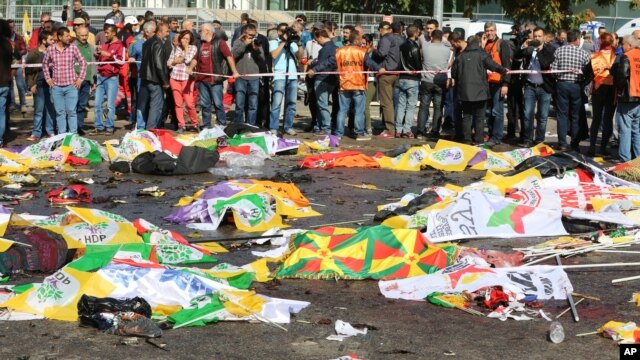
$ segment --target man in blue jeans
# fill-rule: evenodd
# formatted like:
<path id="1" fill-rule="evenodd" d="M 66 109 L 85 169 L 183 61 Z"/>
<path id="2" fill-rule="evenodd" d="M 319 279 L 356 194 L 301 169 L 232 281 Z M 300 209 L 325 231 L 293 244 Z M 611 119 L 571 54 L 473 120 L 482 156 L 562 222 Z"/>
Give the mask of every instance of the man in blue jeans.
<path id="1" fill-rule="evenodd" d="M 493 72 L 487 75 L 490 86 L 490 98 L 487 108 L 487 122 L 490 138 L 486 145 L 491 146 L 501 144 L 504 132 L 504 106 L 510 82 L 510 75 L 506 74 L 504 75 Z M 487 22 L 484 27 L 485 31 L 482 40 L 482 44 L 484 49 L 496 63 L 508 69 L 511 69 L 512 53 L 510 46 L 499 38 L 496 31 L 497 25 L 493 22 Z"/>
<path id="2" fill-rule="evenodd" d="M 8 119 L 8 112 L 10 89 L 14 72 L 11 68 L 12 60 L 12 47 L 8 37 L 10 34 L 10 28 L 8 22 L 4 19 L 0 19 L 0 147 L 4 147 L 4 138 L 5 130 Z"/>
<path id="3" fill-rule="evenodd" d="M 140 92 L 138 96 L 138 109 L 140 110 L 145 123 L 143 128 L 150 129 L 154 129 L 158 127 L 161 118 L 164 98 L 163 94 L 165 89 L 169 87 L 169 79 L 168 68 L 165 60 L 164 44 L 168 36 L 168 25 L 163 23 L 156 25 L 155 22 L 148 22 L 143 25 L 145 32 L 149 31 L 156 32 L 154 36 L 145 41 L 143 47 L 141 69 L 140 73 L 141 83 Z M 140 128 L 140 119 L 138 119 L 138 128 Z"/>
<path id="4" fill-rule="evenodd" d="M 284 133 L 290 135 L 297 134 L 293 128 L 293 122 L 296 111 L 298 78 L 294 75 L 274 75 L 270 120 L 270 129 L 275 132 L 279 129 L 279 121 L 281 105 L 284 99 L 285 104 L 284 115 Z M 286 31 L 281 34 L 279 39 L 269 41 L 269 49 L 273 59 L 273 72 L 282 74 L 297 71 L 296 62 L 296 57 L 300 48 L 297 43 L 288 40 Z"/>
<path id="5" fill-rule="evenodd" d="M 400 75 L 398 83 L 395 88 L 398 92 L 398 101 L 395 114 L 395 137 L 414 138 L 414 135 L 411 129 L 414 117 L 415 108 L 417 104 L 421 74 L 419 73 L 404 73 Z M 422 56 L 420 46 L 417 42 L 419 31 L 415 25 L 411 25 L 406 28 L 407 40 L 400 45 L 400 64 L 401 70 L 417 72 L 422 70 Z"/>
<path id="6" fill-rule="evenodd" d="M 583 79 L 583 71 L 586 65 L 590 63 L 591 57 L 589 53 L 579 47 L 581 33 L 577 30 L 572 30 L 567 33 L 567 45 L 558 48 L 554 53 L 555 59 L 551 65 L 551 70 L 570 71 L 558 74 L 556 87 L 557 97 L 556 102 L 558 142 L 557 149 L 561 151 L 565 151 L 569 150 L 566 139 L 568 131 L 569 121 L 571 121 L 571 149 L 575 151 L 579 151 L 580 134 L 579 121 L 580 109 L 583 105 L 581 96 L 583 89 L 581 83 Z"/>
<path id="7" fill-rule="evenodd" d="M 614 76 L 614 84 L 618 92 L 617 105 L 617 122 L 619 133 L 619 153 L 620 161 L 625 162 L 640 156 L 640 76 L 637 69 L 640 69 L 640 40 L 636 39 L 633 35 L 626 35 L 623 40 L 623 47 L 624 53 L 620 58 L 620 62 L 618 66 L 617 72 Z"/>
<path id="8" fill-rule="evenodd" d="M 25 71 L 28 84 L 34 99 L 34 109 L 33 122 L 34 126 L 31 135 L 26 139 L 29 141 L 38 142 L 43 136 L 43 125 L 47 135 L 52 137 L 55 133 L 53 123 L 55 116 L 55 111 L 51 100 L 49 87 L 45 81 L 43 72 L 41 67 L 27 67 Z M 26 61 L 27 64 L 41 64 L 47 47 L 55 45 L 55 41 L 53 35 L 44 29 L 39 32 L 39 47 L 27 54 Z"/>
<path id="9" fill-rule="evenodd" d="M 516 58 L 522 59 L 524 69 L 532 70 L 537 72 L 523 76 L 522 81 L 524 85 L 524 125 L 522 142 L 518 145 L 521 147 L 530 147 L 534 144 L 545 142 L 546 126 L 553 89 L 555 85 L 555 80 L 552 74 L 542 74 L 538 71 L 549 70 L 554 60 L 554 51 L 552 47 L 544 42 L 544 29 L 538 27 L 533 30 L 533 38 L 526 41 L 523 48 L 517 52 Z M 537 121 L 534 135 L 534 113 L 537 105 L 537 113 L 535 117 Z"/>
<path id="10" fill-rule="evenodd" d="M 76 109 L 78 98 L 78 91 L 85 77 L 87 69 L 87 64 L 77 47 L 71 43 L 71 37 L 68 28 L 62 27 L 57 30 L 57 43 L 53 46 L 49 46 L 46 50 L 42 66 L 46 82 L 51 88 L 51 97 L 56 113 L 56 120 L 58 129 L 58 133 L 76 133 L 77 129 L 77 118 Z M 76 63 L 80 66 L 79 73 L 76 72 L 75 67 Z"/>
<path id="11" fill-rule="evenodd" d="M 337 79 L 335 75 L 316 75 L 314 81 L 314 88 L 318 105 L 318 120 L 314 129 L 315 134 L 320 136 L 329 135 L 331 128 L 331 109 L 329 105 L 329 98 L 336 87 Z M 314 31 L 314 36 L 316 40 L 322 47 L 318 54 L 318 58 L 311 63 L 312 68 L 307 71 L 308 76 L 314 77 L 315 72 L 324 72 L 337 71 L 336 56 L 336 46 L 329 36 L 326 29 L 322 29 Z"/>
<path id="12" fill-rule="evenodd" d="M 226 125 L 226 114 L 224 110 L 223 97 L 223 85 L 226 78 L 208 74 L 221 74 L 226 73 L 229 68 L 236 79 L 239 76 L 232 53 L 227 44 L 222 38 L 216 35 L 214 27 L 212 23 L 205 23 L 200 26 L 200 33 L 201 43 L 196 56 L 197 64 L 196 71 L 197 73 L 196 78 L 199 94 L 199 102 L 201 106 L 203 127 L 206 128 L 211 128 L 212 107 L 216 114 L 217 125 Z"/>
<path id="13" fill-rule="evenodd" d="M 242 34 L 233 44 L 231 52 L 236 63 L 236 67 L 237 71 L 243 73 L 242 77 L 236 79 L 235 84 L 235 123 L 244 123 L 246 111 L 246 122 L 251 125 L 256 125 L 258 106 L 259 84 L 260 80 L 258 77 L 246 76 L 259 73 L 260 66 L 265 60 L 264 51 L 261 45 L 257 40 L 257 30 L 255 24 L 249 23 L 242 28 Z"/>
<path id="14" fill-rule="evenodd" d="M 119 85 L 119 75 L 122 64 L 112 62 L 117 61 L 123 61 L 123 45 L 116 35 L 117 30 L 116 26 L 108 24 L 104 26 L 104 31 L 107 42 L 103 44 L 96 51 L 98 61 L 102 63 L 97 68 L 98 73 L 96 82 L 95 105 L 95 128 L 94 135 L 100 134 L 106 132 L 112 135 L 115 131 L 115 103 Z M 107 105 L 108 113 L 105 125 L 103 123 L 104 112 L 103 109 L 103 102 L 105 94 L 107 98 Z"/>

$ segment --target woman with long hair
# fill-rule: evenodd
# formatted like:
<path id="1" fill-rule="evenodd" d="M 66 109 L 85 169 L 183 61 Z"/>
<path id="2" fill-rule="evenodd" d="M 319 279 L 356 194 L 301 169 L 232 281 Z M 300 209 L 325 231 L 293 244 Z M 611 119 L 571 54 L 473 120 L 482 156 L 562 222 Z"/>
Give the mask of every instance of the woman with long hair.
<path id="1" fill-rule="evenodd" d="M 599 38 L 599 51 L 592 55 L 591 64 L 594 78 L 593 82 L 592 101 L 593 118 L 590 129 L 590 146 L 588 152 L 588 156 L 595 156 L 597 136 L 602 123 L 602 134 L 599 155 L 608 155 L 607 146 L 613 131 L 613 118 L 615 110 L 615 89 L 611 69 L 616 59 L 613 36 L 609 33 L 603 33 Z"/>
<path id="2" fill-rule="evenodd" d="M 194 89 L 195 79 L 191 75 L 197 63 L 195 59 L 197 49 L 194 43 L 194 37 L 191 31 L 185 30 L 179 33 L 177 41 L 179 43 L 173 49 L 167 63 L 171 70 L 170 79 L 170 85 L 174 98 L 176 115 L 178 124 L 178 132 L 185 132 L 185 121 L 184 117 L 183 104 L 186 106 L 187 114 L 191 121 L 193 130 L 198 131 L 198 119 L 195 107 L 195 102 Z"/>

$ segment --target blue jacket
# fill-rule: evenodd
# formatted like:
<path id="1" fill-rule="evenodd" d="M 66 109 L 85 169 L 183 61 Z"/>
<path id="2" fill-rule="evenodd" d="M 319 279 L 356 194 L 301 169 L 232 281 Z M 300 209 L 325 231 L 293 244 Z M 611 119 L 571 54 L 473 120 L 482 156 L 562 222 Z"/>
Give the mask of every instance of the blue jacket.
<path id="1" fill-rule="evenodd" d="M 329 41 L 324 44 L 319 52 L 317 60 L 315 63 L 313 68 L 314 72 L 322 72 L 337 71 L 336 54 L 337 47 L 333 41 Z M 316 81 L 337 81 L 337 77 L 334 75 L 316 75 L 315 77 Z"/>

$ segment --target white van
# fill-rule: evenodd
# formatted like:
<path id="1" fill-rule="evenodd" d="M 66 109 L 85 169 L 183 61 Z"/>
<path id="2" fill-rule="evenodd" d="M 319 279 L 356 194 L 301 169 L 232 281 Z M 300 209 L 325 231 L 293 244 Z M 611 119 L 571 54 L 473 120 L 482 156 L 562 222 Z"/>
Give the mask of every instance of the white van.
<path id="1" fill-rule="evenodd" d="M 462 36 L 465 39 L 480 32 L 484 32 L 484 24 L 489 21 L 474 20 L 467 18 L 452 18 L 443 20 L 440 28 L 449 27 L 452 32 L 459 32 Z M 500 21 L 496 21 L 490 20 L 496 24 L 496 28 L 497 34 L 500 39 L 509 39 L 511 36 L 512 28 L 513 24 L 511 23 Z"/>
<path id="2" fill-rule="evenodd" d="M 636 30 L 640 30 L 640 18 L 638 18 L 628 22 L 618 29 L 616 33 L 620 37 L 627 36 L 625 35 L 630 35 Z"/>

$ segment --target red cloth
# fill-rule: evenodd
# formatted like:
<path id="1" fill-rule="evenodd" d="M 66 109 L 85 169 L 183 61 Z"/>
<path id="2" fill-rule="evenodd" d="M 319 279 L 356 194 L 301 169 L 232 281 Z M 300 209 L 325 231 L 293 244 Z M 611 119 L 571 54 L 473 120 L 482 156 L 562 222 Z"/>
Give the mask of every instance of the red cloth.
<path id="1" fill-rule="evenodd" d="M 251 146 L 245 145 L 241 145 L 239 146 L 227 146 L 219 148 L 218 151 L 221 154 L 227 152 L 232 152 L 239 153 L 245 155 L 249 155 L 251 151 Z"/>
<path id="2" fill-rule="evenodd" d="M 167 151 L 175 156 L 179 155 L 183 145 L 175 139 L 170 131 L 162 129 L 153 129 L 149 131 L 154 133 L 158 138 L 161 144 L 163 151 Z"/>
<path id="3" fill-rule="evenodd" d="M 308 156 L 298 163 L 299 166 L 307 168 L 321 168 L 344 167 L 376 168 L 380 165 L 372 158 L 363 154 L 358 151 L 341 151 L 339 152 L 333 152 L 316 155 Z"/>
<path id="4" fill-rule="evenodd" d="M 87 165 L 91 162 L 87 159 L 79 158 L 71 154 L 69 154 L 66 160 L 66 163 L 68 163 L 72 165 Z"/>

